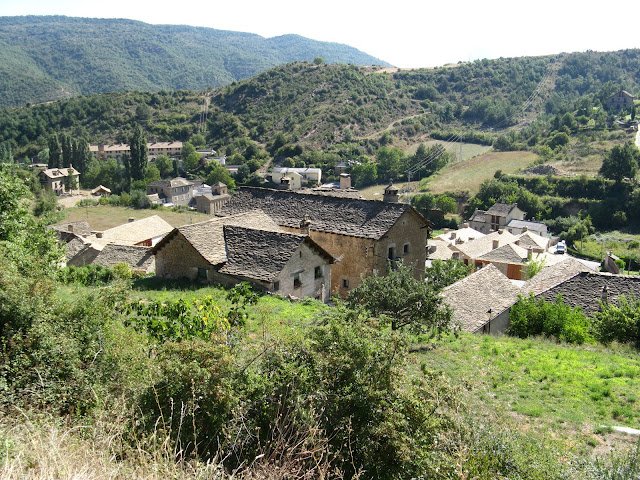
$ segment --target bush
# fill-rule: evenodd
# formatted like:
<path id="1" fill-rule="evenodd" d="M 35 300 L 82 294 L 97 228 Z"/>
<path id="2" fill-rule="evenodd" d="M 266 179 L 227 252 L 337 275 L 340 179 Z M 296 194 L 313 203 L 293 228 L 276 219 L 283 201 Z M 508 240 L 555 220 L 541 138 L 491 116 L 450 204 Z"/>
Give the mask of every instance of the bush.
<path id="1" fill-rule="evenodd" d="M 563 302 L 561 296 L 557 297 L 554 303 L 547 302 L 542 298 L 535 298 L 532 294 L 528 297 L 519 296 L 518 302 L 512 306 L 509 315 L 510 321 L 509 334 L 523 338 L 531 336 L 542 335 L 549 337 L 554 337 L 562 341 L 580 344 L 592 341 L 592 337 L 589 333 L 591 322 L 582 312 L 579 308 L 572 308 Z"/>
<path id="2" fill-rule="evenodd" d="M 95 264 L 90 264 L 82 267 L 73 266 L 65 267 L 60 271 L 60 280 L 64 283 L 78 283 L 87 286 L 103 285 L 109 283 L 117 277 L 112 270 L 101 265 Z"/>
<path id="3" fill-rule="evenodd" d="M 607 303 L 602 303 L 600 311 L 595 314 L 593 325 L 594 336 L 599 341 L 606 344 L 616 341 L 622 343 L 626 343 L 633 342 L 640 347 L 640 299 L 633 296 L 620 295 L 615 305 Z"/>

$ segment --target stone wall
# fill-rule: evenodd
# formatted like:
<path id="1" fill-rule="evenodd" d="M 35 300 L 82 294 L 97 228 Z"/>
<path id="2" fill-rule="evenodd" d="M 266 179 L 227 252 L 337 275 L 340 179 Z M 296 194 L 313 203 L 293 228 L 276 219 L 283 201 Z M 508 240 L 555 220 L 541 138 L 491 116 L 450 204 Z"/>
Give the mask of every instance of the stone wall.
<path id="1" fill-rule="evenodd" d="M 198 268 L 202 268 L 207 269 L 208 279 L 211 274 L 212 267 L 184 237 L 179 231 L 169 242 L 160 248 L 156 255 L 156 273 L 157 277 L 175 279 L 186 278 L 192 280 L 198 279 Z"/>
<path id="2" fill-rule="evenodd" d="M 300 247 L 292 256 L 278 276 L 276 280 L 279 284 L 279 289 L 274 292 L 286 296 L 290 295 L 298 298 L 307 297 L 314 298 L 326 302 L 330 299 L 332 270 L 332 265 L 327 263 L 327 260 L 304 243 Z M 322 275 L 316 278 L 315 273 L 316 267 L 320 267 Z M 294 284 L 294 280 L 297 276 L 299 283 Z"/>
<path id="3" fill-rule="evenodd" d="M 377 263 L 375 268 L 382 272 L 387 271 L 390 258 L 390 249 L 392 250 L 395 261 L 401 261 L 406 265 L 414 267 L 414 275 L 416 279 L 423 279 L 425 270 L 426 252 L 428 229 L 424 227 L 418 216 L 409 209 L 403 214 L 385 236 L 377 242 L 375 256 Z"/>

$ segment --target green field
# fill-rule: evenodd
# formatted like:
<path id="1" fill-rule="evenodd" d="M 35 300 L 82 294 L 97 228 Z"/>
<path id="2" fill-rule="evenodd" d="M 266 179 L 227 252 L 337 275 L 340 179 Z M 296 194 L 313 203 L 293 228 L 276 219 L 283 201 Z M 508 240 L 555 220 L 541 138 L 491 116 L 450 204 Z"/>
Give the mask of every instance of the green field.
<path id="1" fill-rule="evenodd" d="M 124 207 L 97 205 L 99 206 L 79 207 L 74 207 L 63 210 L 65 217 L 59 223 L 66 221 L 70 222 L 85 220 L 89 223 L 93 230 L 105 230 L 126 223 L 131 216 L 137 220 L 154 215 L 158 215 L 174 227 L 178 227 L 184 225 L 204 221 L 212 217 L 208 215 L 196 212 L 175 212 L 169 209 L 164 208 L 152 209 L 136 209 Z"/>
<path id="2" fill-rule="evenodd" d="M 575 448 L 582 452 L 616 441 L 632 443 L 634 439 L 611 433 L 610 426 L 627 426 L 640 429 L 640 360 L 636 351 L 625 347 L 609 349 L 602 346 L 570 346 L 543 339 L 522 339 L 503 336 L 463 335 L 443 339 L 432 348 L 414 353 L 416 364 L 423 362 L 431 369 L 442 371 L 460 387 L 472 415 L 534 436 L 543 435 L 560 440 L 566 447 Z"/>
<path id="3" fill-rule="evenodd" d="M 493 152 L 471 158 L 462 162 L 453 163 L 448 165 L 431 179 L 420 189 L 436 194 L 448 192 L 468 192 L 471 196 L 477 193 L 481 184 L 484 180 L 492 178 L 497 170 L 502 170 L 503 173 L 512 173 L 529 166 L 538 159 L 536 153 L 516 151 L 518 152 Z"/>

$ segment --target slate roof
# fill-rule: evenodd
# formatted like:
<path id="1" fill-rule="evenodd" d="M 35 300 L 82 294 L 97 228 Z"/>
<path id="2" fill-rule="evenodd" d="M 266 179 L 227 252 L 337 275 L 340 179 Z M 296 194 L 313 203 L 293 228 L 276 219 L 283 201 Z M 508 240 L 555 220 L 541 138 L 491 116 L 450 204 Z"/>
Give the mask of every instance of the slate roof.
<path id="1" fill-rule="evenodd" d="M 224 274 L 255 279 L 270 282 L 274 280 L 297 251 L 302 243 L 307 243 L 330 262 L 334 259 L 307 236 L 284 232 L 244 228 L 237 226 L 225 225 L 223 229 L 227 255 L 227 261 L 218 271 Z"/>
<path id="2" fill-rule="evenodd" d="M 475 332 L 489 321 L 487 312 L 490 308 L 495 316 L 516 302 L 520 289 L 515 285 L 493 265 L 488 265 L 442 290 L 440 295 L 443 299 L 453 310 L 453 319 L 463 331 Z"/>
<path id="3" fill-rule="evenodd" d="M 347 198 L 356 199 L 364 199 L 364 198 L 359 190 L 352 188 L 347 189 L 331 188 L 323 186 L 312 188 L 302 188 L 297 190 L 298 193 L 302 193 L 306 194 L 327 196 Z"/>
<path id="4" fill-rule="evenodd" d="M 465 227 L 460 229 L 446 232 L 435 237 L 444 241 L 447 243 L 454 243 L 458 240 L 461 240 L 465 242 L 481 238 L 485 236 L 485 234 L 479 231 L 469 227 Z"/>
<path id="5" fill-rule="evenodd" d="M 178 178 L 167 180 L 159 180 L 151 182 L 146 187 L 152 186 L 150 187 L 171 187 L 188 186 L 193 185 L 193 182 L 187 180 L 181 177 L 176 177 Z"/>
<path id="6" fill-rule="evenodd" d="M 72 167 L 68 168 L 53 168 L 44 170 L 39 173 L 51 179 L 56 179 L 66 177 L 71 173 L 73 176 L 80 175 L 80 174 L 75 168 Z"/>
<path id="7" fill-rule="evenodd" d="M 508 244 L 515 242 L 518 237 L 505 230 L 498 230 L 500 231 L 495 231 L 480 238 L 460 244 L 452 245 L 455 250 L 458 250 L 471 259 L 476 259 L 490 252 L 493 248 L 493 241 L 498 239 L 499 247 Z"/>
<path id="8" fill-rule="evenodd" d="M 529 247 L 545 249 L 546 250 L 549 243 L 548 239 L 530 231 L 528 231 L 523 233 L 518 236 L 518 245 L 524 248 L 528 248 Z"/>
<path id="9" fill-rule="evenodd" d="M 436 238 L 428 240 L 427 249 L 427 260 L 447 260 L 452 258 L 453 254 L 453 250 L 450 248 L 449 243 L 444 241 L 437 237 Z"/>
<path id="10" fill-rule="evenodd" d="M 227 255 L 224 236 L 224 226 L 240 226 L 248 228 L 284 232 L 270 217 L 260 210 L 251 211 L 226 217 L 220 217 L 190 225 L 186 225 L 175 229 L 152 248 L 151 252 L 154 254 L 170 241 L 179 233 L 201 254 L 204 259 L 213 265 L 217 265 L 227 261 Z"/>
<path id="11" fill-rule="evenodd" d="M 491 262 L 512 264 L 513 265 L 523 265 L 528 256 L 528 250 L 519 246 L 513 243 L 492 250 L 476 259 Z"/>
<path id="12" fill-rule="evenodd" d="M 472 222 L 486 223 L 486 213 L 485 211 L 476 209 L 469 220 L 470 222 L 474 221 Z"/>
<path id="13" fill-rule="evenodd" d="M 166 235 L 173 230 L 173 227 L 167 222 L 157 215 L 154 215 L 149 217 L 120 225 L 102 232 L 102 238 L 98 238 L 95 234 L 89 238 L 92 242 L 104 245 L 111 243 L 122 245 L 132 245 L 150 239 Z"/>
<path id="14" fill-rule="evenodd" d="M 67 222 L 56 224 L 49 227 L 51 228 L 59 233 L 60 237 L 64 239 L 64 234 L 71 234 L 83 236 L 87 236 L 91 234 L 92 230 L 88 222 L 84 220 L 80 220 L 82 221 Z"/>
<path id="15" fill-rule="evenodd" d="M 614 303 L 620 294 L 640 296 L 640 276 L 618 275 L 596 272 L 581 272 L 567 280 L 537 295 L 548 301 L 555 301 L 557 295 L 562 295 L 563 302 L 573 307 L 580 307 L 586 315 L 591 316 L 599 310 L 603 289 L 606 285 L 609 303 Z"/>
<path id="16" fill-rule="evenodd" d="M 91 245 L 89 242 L 78 236 L 75 236 L 64 245 L 65 255 L 66 260 L 69 261 L 74 257 L 81 252 L 86 248 Z"/>
<path id="17" fill-rule="evenodd" d="M 135 246 L 131 245 L 124 245 L 106 244 L 95 258 L 92 263 L 101 265 L 107 267 L 112 267 L 120 263 L 125 263 L 131 266 L 133 270 L 143 271 L 147 273 L 155 270 L 155 258 L 150 253 L 148 247 Z"/>
<path id="18" fill-rule="evenodd" d="M 385 235 L 396 222 L 406 211 L 411 210 L 426 227 L 431 224 L 412 207 L 406 204 L 354 199 L 299 193 L 295 191 L 285 191 L 253 187 L 241 187 L 217 214 L 218 216 L 231 215 L 257 209 L 261 209 L 273 219 L 280 226 L 298 228 L 306 214 L 311 222 L 310 230 L 357 237 L 378 239 Z"/>
<path id="19" fill-rule="evenodd" d="M 532 278 L 527 281 L 523 286 L 521 290 L 523 295 L 527 295 L 531 292 L 537 295 L 571 278 L 579 273 L 584 272 L 593 271 L 586 266 L 572 257 L 566 256 L 559 256 L 564 258 L 558 263 L 544 267 Z"/>
<path id="20" fill-rule="evenodd" d="M 496 203 L 486 211 L 486 215 L 492 215 L 496 216 L 505 217 L 515 208 L 517 207 L 517 203 L 511 204 Z"/>
<path id="21" fill-rule="evenodd" d="M 512 219 L 506 225 L 506 227 L 510 227 L 522 229 L 522 228 L 526 227 L 530 230 L 537 231 L 545 231 L 547 226 L 543 223 L 524 220 Z"/>

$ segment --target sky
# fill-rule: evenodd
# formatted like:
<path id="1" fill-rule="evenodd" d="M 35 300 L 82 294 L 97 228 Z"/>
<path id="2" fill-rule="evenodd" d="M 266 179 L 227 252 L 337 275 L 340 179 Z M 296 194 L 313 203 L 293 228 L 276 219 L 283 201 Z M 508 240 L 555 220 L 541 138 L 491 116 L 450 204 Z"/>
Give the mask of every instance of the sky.
<path id="1" fill-rule="evenodd" d="M 620 15 L 605 18 L 605 5 L 589 7 L 589 2 L 573 0 L 540 0 L 533 2 L 514 0 L 460 0 L 452 2 L 425 0 L 366 1 L 358 0 L 325 0 L 314 2 L 299 0 L 184 0 L 176 1 L 120 0 L 98 1 L 76 0 L 0 0 L 0 16 L 31 15 L 59 15 L 100 18 L 128 18 L 152 24 L 179 24 L 253 33 L 266 37 L 288 34 L 298 34 L 315 40 L 344 43 L 401 68 L 433 67 L 485 58 L 531 56 L 591 50 L 608 51 L 639 47 L 640 41 L 633 34 L 633 19 L 626 28 Z"/>

